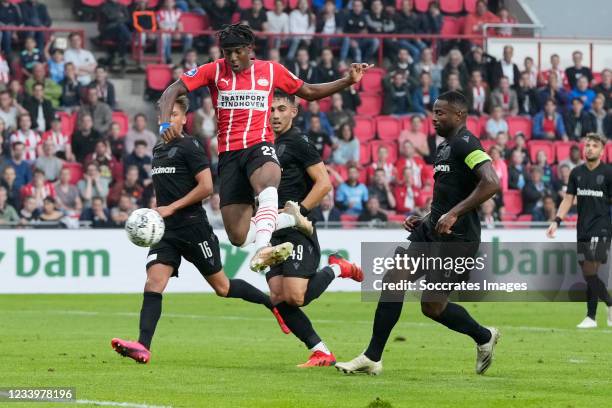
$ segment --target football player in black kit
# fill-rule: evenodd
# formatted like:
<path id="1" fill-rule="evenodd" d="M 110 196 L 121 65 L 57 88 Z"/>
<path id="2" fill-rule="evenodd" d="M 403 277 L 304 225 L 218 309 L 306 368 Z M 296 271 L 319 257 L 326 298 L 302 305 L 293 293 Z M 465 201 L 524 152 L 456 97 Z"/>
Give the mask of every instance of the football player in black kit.
<path id="1" fill-rule="evenodd" d="M 154 188 L 158 205 L 156 209 L 164 219 L 166 229 L 161 241 L 151 247 L 147 259 L 146 267 L 147 275 L 140 318 L 140 333 L 138 341 L 130 341 L 114 338 L 111 342 L 112 347 L 120 354 L 131 358 L 140 363 L 148 363 L 150 359 L 150 346 L 156 326 L 161 314 L 162 294 L 171 276 L 178 277 L 178 271 L 182 257 L 193 264 L 220 297 L 241 298 L 246 301 L 264 305 L 274 311 L 269 296 L 241 279 L 227 279 L 222 267 L 218 240 L 207 220 L 206 213 L 202 206 L 202 201 L 213 193 L 213 185 L 209 162 L 202 146 L 196 139 L 183 133 L 188 107 L 187 96 L 180 96 L 175 102 L 171 116 L 171 125 L 183 136 L 168 142 L 159 142 L 153 149 L 152 175 Z M 280 318 L 279 323 L 284 324 Z"/>
<path id="2" fill-rule="evenodd" d="M 303 228 L 286 228 L 274 232 L 271 241 L 272 245 L 288 241 L 293 244 L 293 253 L 283 263 L 272 266 L 266 275 L 270 291 L 271 300 L 289 328 L 306 346 L 312 352 L 307 362 L 297 367 L 329 366 L 335 364 L 335 357 L 314 330 L 310 321 L 299 307 L 307 305 L 320 296 L 336 277 L 349 278 L 359 282 L 363 280 L 363 274 L 360 267 L 334 254 L 329 256 L 327 265 L 317 272 L 320 262 L 320 250 L 315 227 L 309 235 Z M 277 91 L 272 102 L 270 122 L 275 135 L 275 147 L 282 170 L 282 174 L 278 192 L 279 200 L 278 207 L 285 212 L 301 212 L 305 217 L 314 208 L 318 206 L 323 198 L 332 188 L 326 168 L 315 147 L 299 129 L 291 125 L 297 113 L 294 97 Z"/>
<path id="3" fill-rule="evenodd" d="M 465 97 L 459 92 L 451 91 L 442 94 L 433 105 L 433 123 L 437 133 L 445 139 L 437 148 L 435 162 L 434 190 L 430 213 L 424 217 L 412 215 L 405 220 L 404 227 L 412 233 L 409 237 L 410 244 L 405 251 L 409 256 L 420 256 L 423 252 L 432 257 L 475 257 L 480 241 L 480 224 L 477 210 L 481 203 L 491 198 L 500 189 L 499 180 L 491 164 L 491 159 L 483 150 L 479 140 L 465 128 L 468 106 Z M 421 299 L 421 309 L 423 314 L 450 329 L 470 336 L 477 345 L 476 374 L 483 374 L 491 364 L 495 345 L 500 334 L 496 328 L 486 328 L 477 323 L 462 306 L 448 301 L 449 290 L 423 291 Z M 376 375 L 382 372 L 382 354 L 390 333 L 399 319 L 405 295 L 404 291 L 382 291 L 376 311 L 370 344 L 362 354 L 350 361 L 336 364 L 338 370 L 345 373 L 364 373 Z M 460 283 L 469 279 L 469 272 L 459 274 L 451 270 L 416 271 L 425 275 L 428 283 Z M 383 282 L 395 279 L 405 271 L 391 270 L 385 276 Z M 400 246 L 397 251 L 404 251 Z"/>
<path id="4" fill-rule="evenodd" d="M 547 230 L 547 237 L 553 238 L 558 227 L 573 205 L 574 197 L 577 197 L 577 246 L 578 258 L 587 286 L 587 316 L 576 328 L 597 328 L 596 313 L 599 298 L 608 306 L 607 326 L 612 327 L 612 300 L 604 282 L 598 277 L 598 271 L 601 264 L 606 264 L 609 250 L 612 231 L 610 216 L 610 203 L 612 196 L 612 167 L 600 161 L 605 151 L 606 137 L 591 132 L 586 137 L 586 142 L 584 148 L 585 163 L 574 168 L 570 174 L 567 190 L 564 198 L 560 204 L 556 217 Z"/>

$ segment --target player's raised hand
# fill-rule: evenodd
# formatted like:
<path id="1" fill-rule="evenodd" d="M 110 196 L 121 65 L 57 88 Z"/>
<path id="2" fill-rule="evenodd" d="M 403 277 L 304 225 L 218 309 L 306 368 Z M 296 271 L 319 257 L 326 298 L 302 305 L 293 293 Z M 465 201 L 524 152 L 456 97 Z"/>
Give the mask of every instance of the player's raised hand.
<path id="1" fill-rule="evenodd" d="M 362 78 L 366 71 L 374 66 L 373 64 L 361 63 L 353 63 L 350 68 L 348 74 L 347 74 L 350 79 L 352 83 L 358 83 Z"/>
<path id="2" fill-rule="evenodd" d="M 551 239 L 555 238 L 556 233 L 558 226 L 557 222 L 552 222 L 548 228 L 546 232 L 546 234 L 547 238 Z"/>
<path id="3" fill-rule="evenodd" d="M 404 220 L 403 226 L 407 231 L 412 232 L 416 227 L 422 223 L 423 219 L 421 216 L 415 215 L 411 215 Z"/>
<path id="4" fill-rule="evenodd" d="M 452 232 L 451 228 L 453 227 L 456 222 L 458 218 L 456 214 L 452 212 L 447 213 L 442 215 L 439 219 L 436 225 L 435 229 L 438 234 L 451 234 Z"/>

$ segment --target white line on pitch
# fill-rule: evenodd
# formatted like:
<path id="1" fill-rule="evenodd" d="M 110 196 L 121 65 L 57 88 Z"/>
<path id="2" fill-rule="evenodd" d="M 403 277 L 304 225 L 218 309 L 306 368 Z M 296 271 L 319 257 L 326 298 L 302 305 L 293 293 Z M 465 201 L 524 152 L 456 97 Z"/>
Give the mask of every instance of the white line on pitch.
<path id="1" fill-rule="evenodd" d="M 127 402 L 102 401 L 92 400 L 86 400 L 80 399 L 75 401 L 75 403 L 80 404 L 84 404 L 102 406 L 127 407 L 125 408 L 172 408 L 169 406 L 159 406 L 155 405 L 139 404 Z"/>

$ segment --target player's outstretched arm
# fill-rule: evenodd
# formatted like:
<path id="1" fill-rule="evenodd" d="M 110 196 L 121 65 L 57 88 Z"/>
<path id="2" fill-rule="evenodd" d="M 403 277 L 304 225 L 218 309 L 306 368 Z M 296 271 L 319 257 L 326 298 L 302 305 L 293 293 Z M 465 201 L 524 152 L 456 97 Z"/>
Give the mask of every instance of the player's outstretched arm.
<path id="1" fill-rule="evenodd" d="M 297 92 L 296 95 L 309 101 L 321 99 L 343 90 L 360 81 L 366 71 L 374 66 L 363 63 L 353 63 L 346 75 L 342 78 L 332 82 L 317 84 L 304 83 Z"/>
<path id="2" fill-rule="evenodd" d="M 181 79 L 179 79 L 171 84 L 162 94 L 158 102 L 160 113 L 160 127 L 159 131 L 160 135 L 165 142 L 167 142 L 176 138 L 180 137 L 180 133 L 171 126 L 170 127 L 170 122 L 173 106 L 179 96 L 188 94 L 188 89 Z"/>
<path id="3" fill-rule="evenodd" d="M 304 199 L 300 204 L 308 210 L 311 210 L 319 205 L 324 197 L 331 191 L 332 187 L 327 170 L 323 162 L 319 162 L 306 168 L 307 173 L 314 183 L 312 188 Z"/>
<path id="4" fill-rule="evenodd" d="M 554 238 L 558 227 L 560 223 L 565 217 L 571 208 L 573 204 L 575 195 L 570 194 L 566 193 L 563 199 L 560 204 L 554 221 L 550 225 L 546 232 L 546 236 L 549 238 Z"/>
<path id="5" fill-rule="evenodd" d="M 492 197 L 501 190 L 500 181 L 495 171 L 492 166 L 491 161 L 484 161 L 475 171 L 479 181 L 475 189 L 467 198 L 460 202 L 447 213 L 440 217 L 436 226 L 437 233 L 446 234 L 451 233 L 451 228 L 459 217 L 476 208 L 484 202 Z"/>
<path id="6" fill-rule="evenodd" d="M 160 214 L 164 218 L 172 215 L 179 210 L 197 203 L 201 203 L 204 199 L 211 195 L 213 191 L 213 185 L 211 172 L 209 168 L 206 168 L 195 175 L 195 177 L 197 184 L 189 193 L 182 198 L 174 202 L 167 206 L 158 207 L 156 209 Z"/>

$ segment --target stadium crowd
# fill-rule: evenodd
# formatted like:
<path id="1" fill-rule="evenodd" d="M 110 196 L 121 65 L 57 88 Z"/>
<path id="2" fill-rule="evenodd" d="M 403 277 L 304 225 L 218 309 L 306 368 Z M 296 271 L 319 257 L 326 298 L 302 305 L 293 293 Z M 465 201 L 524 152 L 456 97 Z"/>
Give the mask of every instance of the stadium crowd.
<path id="1" fill-rule="evenodd" d="M 248 9 L 228 0 L 165 0 L 160 2 L 108 0 L 101 5 L 100 38 L 120 44 L 103 64 L 84 46 L 82 37 L 73 32 L 64 44 L 56 38 L 32 33 L 2 31 L 0 71 L 0 223 L 34 224 L 40 221 L 61 221 L 64 226 L 74 226 L 76 220 L 90 221 L 93 227 L 121 227 L 134 208 L 156 206 L 150 177 L 152 149 L 159 137 L 147 128 L 148 118 L 143 114 L 134 115 L 130 126 L 107 70 L 125 63 L 134 26 L 134 13 L 153 12 L 158 27 L 178 33 L 162 35 L 165 62 L 171 65 L 173 45 L 183 48 L 181 63 L 162 67 L 168 74 L 166 86 L 183 72 L 221 55 L 212 37 L 198 38 L 182 32 L 181 13 L 206 15 L 212 29 L 240 20 L 267 34 L 298 33 L 304 36 L 261 38 L 256 48 L 259 57 L 280 61 L 299 77 L 309 83 L 326 82 L 340 77 L 350 61 L 374 61 L 378 47 L 384 47 L 385 66 L 371 69 L 359 86 L 318 102 L 301 102 L 296 125 L 305 131 L 324 158 L 335 190 L 312 215 L 321 222 L 366 222 L 403 221 L 406 214 L 427 212 L 432 198 L 434 151 L 442 139 L 434 134 L 430 111 L 439 92 L 461 90 L 469 100 L 468 128 L 480 138 L 500 178 L 503 193 L 481 207 L 482 221 L 488 226 L 499 220 L 552 220 L 566 189 L 570 170 L 581 162 L 580 141 L 589 132 L 598 132 L 612 139 L 612 70 L 594 73 L 584 64 L 582 52 L 573 52 L 573 66 L 561 67 L 559 55 L 551 55 L 549 68 L 538 71 L 532 58 L 516 62 L 511 45 L 506 46 L 500 61 L 485 53 L 479 39 L 444 42 L 436 45 L 427 40 L 313 38 L 309 33 L 370 33 L 439 34 L 447 18 L 460 16 L 464 34 L 479 34 L 483 23 L 515 21 L 498 2 L 473 1 L 471 10 L 452 12 L 448 5 L 455 2 L 356 0 L 349 1 L 250 1 Z M 191 106 L 187 131 L 205 142 L 214 170 L 218 161 L 216 150 L 216 122 L 212 100 L 204 89 L 189 94 Z M 52 26 L 44 3 L 23 1 L 16 5 L 4 0 L 0 2 L 0 23 L 5 25 Z M 217 194 L 205 204 L 212 226 L 222 226 Z M 148 87 L 147 96 L 154 101 L 161 90 Z M 508 36 L 513 32 L 505 26 L 491 35 Z M 605 150 L 611 160 L 612 149 Z"/>

